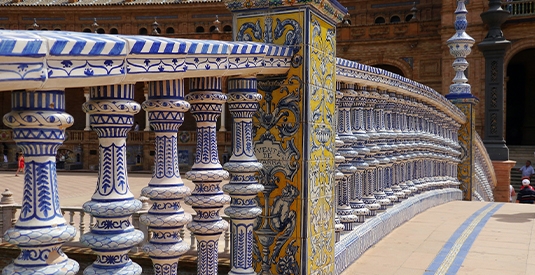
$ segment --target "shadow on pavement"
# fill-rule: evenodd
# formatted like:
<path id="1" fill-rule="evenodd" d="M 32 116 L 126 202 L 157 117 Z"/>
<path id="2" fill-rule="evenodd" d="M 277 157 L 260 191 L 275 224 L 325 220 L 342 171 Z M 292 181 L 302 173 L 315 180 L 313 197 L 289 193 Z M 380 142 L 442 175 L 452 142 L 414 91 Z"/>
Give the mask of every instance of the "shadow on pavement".
<path id="1" fill-rule="evenodd" d="M 526 213 L 506 214 L 495 214 L 491 217 L 497 219 L 495 220 L 499 222 L 512 223 L 523 223 L 530 222 L 535 219 L 535 207 L 533 213 Z"/>

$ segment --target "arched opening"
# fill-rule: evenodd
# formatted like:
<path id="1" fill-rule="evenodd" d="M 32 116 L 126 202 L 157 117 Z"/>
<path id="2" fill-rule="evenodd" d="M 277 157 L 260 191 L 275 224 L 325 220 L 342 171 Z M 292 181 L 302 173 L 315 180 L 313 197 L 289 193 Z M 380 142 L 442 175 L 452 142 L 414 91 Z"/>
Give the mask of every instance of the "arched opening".
<path id="1" fill-rule="evenodd" d="M 390 23 L 396 23 L 401 22 L 401 18 L 398 16 L 392 16 L 390 20 Z"/>
<path id="2" fill-rule="evenodd" d="M 147 35 L 148 33 L 147 29 L 143 27 L 144 28 L 140 28 L 139 30 L 139 34 L 142 35 Z"/>
<path id="3" fill-rule="evenodd" d="M 408 22 L 412 20 L 413 16 L 413 14 L 409 14 L 405 17 L 405 21 Z"/>
<path id="4" fill-rule="evenodd" d="M 209 30 L 209 32 L 214 32 L 216 28 L 215 26 L 211 26 Z"/>
<path id="5" fill-rule="evenodd" d="M 375 24 L 381 24 L 386 23 L 386 21 L 384 17 L 377 17 L 375 20 Z"/>
<path id="6" fill-rule="evenodd" d="M 169 26 L 166 30 L 166 34 L 174 34 L 175 32 L 174 28 L 170 27 Z"/>
<path id="7" fill-rule="evenodd" d="M 57 28 L 53 30 L 57 31 L 61 31 L 61 29 Z"/>
<path id="8" fill-rule="evenodd" d="M 373 65 L 373 67 L 379 68 L 397 74 L 401 76 L 405 76 L 402 70 L 399 68 L 398 67 L 386 64 L 379 64 L 377 65 Z"/>
<path id="9" fill-rule="evenodd" d="M 506 141 L 508 145 L 535 145 L 535 120 L 532 118 L 535 117 L 535 110 L 534 106 L 535 98 L 535 80 L 532 75 L 535 75 L 535 48 L 522 51 L 513 56 L 507 67 L 506 106 Z"/>
<path id="10" fill-rule="evenodd" d="M 199 33 L 204 33 L 205 32 L 204 27 L 200 26 L 199 25 L 196 29 L 196 32 Z"/>
<path id="11" fill-rule="evenodd" d="M 92 32 L 91 29 L 87 28 L 86 27 L 83 31 L 83 32 L 90 33 Z"/>
<path id="12" fill-rule="evenodd" d="M 40 30 L 44 31 L 48 31 L 48 29 L 44 28 Z"/>
<path id="13" fill-rule="evenodd" d="M 115 28 L 111 28 L 110 30 L 110 34 L 118 34 L 118 30 Z"/>
<path id="14" fill-rule="evenodd" d="M 105 32 L 106 31 L 102 28 L 98 28 L 100 29 L 97 29 L 97 33 L 100 34 L 104 34 Z"/>
<path id="15" fill-rule="evenodd" d="M 226 32 L 231 32 L 232 31 L 232 27 L 230 25 L 226 25 L 225 27 L 224 25 L 223 31 Z"/>

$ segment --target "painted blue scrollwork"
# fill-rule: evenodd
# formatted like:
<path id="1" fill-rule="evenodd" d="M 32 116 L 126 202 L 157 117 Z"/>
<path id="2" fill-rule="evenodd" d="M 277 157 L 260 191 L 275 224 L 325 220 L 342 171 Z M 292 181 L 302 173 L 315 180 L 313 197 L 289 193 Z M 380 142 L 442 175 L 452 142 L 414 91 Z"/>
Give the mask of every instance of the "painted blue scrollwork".
<path id="1" fill-rule="evenodd" d="M 293 53 L 299 52 L 302 42 L 302 28 L 297 20 L 291 19 L 285 19 L 282 21 L 278 18 L 276 18 L 276 24 L 273 30 L 273 17 L 266 17 L 264 21 L 264 31 L 258 19 L 255 23 L 247 22 L 240 26 L 240 28 L 237 34 L 237 41 L 253 41 L 253 38 L 258 41 L 271 44 L 276 40 L 284 36 L 285 34 L 285 40 L 283 45 L 290 46 L 295 46 Z M 292 29 L 288 29 L 288 27 L 292 27 Z M 246 32 L 250 29 L 250 33 Z"/>

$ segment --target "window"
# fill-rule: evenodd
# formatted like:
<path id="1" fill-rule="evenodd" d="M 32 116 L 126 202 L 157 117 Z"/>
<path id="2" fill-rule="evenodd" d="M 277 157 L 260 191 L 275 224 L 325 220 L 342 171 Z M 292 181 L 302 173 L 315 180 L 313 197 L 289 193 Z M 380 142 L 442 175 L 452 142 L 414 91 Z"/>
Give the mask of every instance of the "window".
<path id="1" fill-rule="evenodd" d="M 386 22 L 384 18 L 385 17 L 379 17 L 375 19 L 375 24 L 382 24 L 386 23 Z"/>
<path id="2" fill-rule="evenodd" d="M 106 31 L 102 28 L 98 28 L 100 29 L 97 29 L 97 33 L 100 34 L 104 34 L 105 32 Z"/>
<path id="3" fill-rule="evenodd" d="M 169 26 L 166 30 L 166 33 L 169 34 L 174 34 L 175 32 L 174 28 L 170 27 Z"/>
<path id="4" fill-rule="evenodd" d="M 394 23 L 401 22 L 401 20 L 399 16 L 392 16 L 390 20 L 390 23 Z"/>
<path id="5" fill-rule="evenodd" d="M 139 34 L 142 35 L 147 35 L 148 33 L 148 32 L 146 28 L 143 28 L 139 29 Z"/>
<path id="6" fill-rule="evenodd" d="M 231 32 L 232 31 L 232 27 L 230 25 L 226 25 L 225 27 L 224 25 L 223 31 L 226 32 Z"/>
<path id="7" fill-rule="evenodd" d="M 215 26 L 211 26 L 209 30 L 210 32 L 214 32 L 216 28 Z"/>
<path id="8" fill-rule="evenodd" d="M 196 32 L 199 33 L 204 33 L 205 32 L 204 27 L 200 26 L 199 25 L 196 29 Z"/>
<path id="9" fill-rule="evenodd" d="M 53 30 L 57 31 L 61 31 L 61 29 L 57 28 Z"/>
<path id="10" fill-rule="evenodd" d="M 412 20 L 413 16 L 414 15 L 410 14 L 405 17 L 405 21 L 408 22 Z"/>
<path id="11" fill-rule="evenodd" d="M 84 32 L 89 33 L 93 32 L 88 28 L 85 28 L 83 31 Z"/>
<path id="12" fill-rule="evenodd" d="M 115 28 L 111 28 L 110 30 L 110 34 L 118 34 L 118 30 Z"/>

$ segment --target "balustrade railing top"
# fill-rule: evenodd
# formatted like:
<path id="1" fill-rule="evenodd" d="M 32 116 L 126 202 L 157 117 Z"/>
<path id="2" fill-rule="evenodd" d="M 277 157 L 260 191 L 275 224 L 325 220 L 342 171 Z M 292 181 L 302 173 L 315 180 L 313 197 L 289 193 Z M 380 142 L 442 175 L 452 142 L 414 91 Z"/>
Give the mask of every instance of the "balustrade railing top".
<path id="1" fill-rule="evenodd" d="M 92 86 L 96 84 L 104 85 L 173 79 L 200 76 L 244 75 L 259 74 L 284 74 L 290 66 L 293 52 L 290 47 L 249 42 L 229 42 L 205 40 L 178 39 L 162 37 L 140 36 L 110 35 L 57 31 L 19 31 L 1 30 L 0 35 L 0 66 L 2 70 L 0 74 L 1 90 L 28 89 L 47 89 Z"/>
<path id="2" fill-rule="evenodd" d="M 352 83 L 358 82 L 359 84 L 391 90 L 398 92 L 404 95 L 409 95 L 425 102 L 430 105 L 434 106 L 461 124 L 465 123 L 466 117 L 462 112 L 443 96 L 431 88 L 422 84 L 388 71 L 340 58 L 336 58 L 336 71 L 337 81 Z"/>

